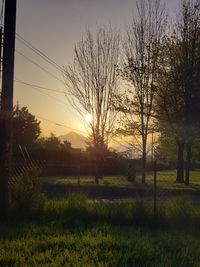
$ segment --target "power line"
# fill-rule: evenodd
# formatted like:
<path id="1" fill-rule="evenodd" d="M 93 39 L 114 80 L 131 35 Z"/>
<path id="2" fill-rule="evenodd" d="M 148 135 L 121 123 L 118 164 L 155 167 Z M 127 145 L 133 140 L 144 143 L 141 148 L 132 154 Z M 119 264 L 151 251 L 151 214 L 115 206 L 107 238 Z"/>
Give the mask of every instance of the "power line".
<path id="1" fill-rule="evenodd" d="M 34 46 L 19 34 L 16 34 L 16 37 L 19 42 L 20 42 L 39 56 L 44 60 L 54 67 L 63 74 L 64 72 L 62 67 L 58 65 L 55 61 L 51 59 L 44 53 L 40 50 Z M 62 93 L 60 94 L 65 94 L 65 92 L 45 87 L 44 87 L 29 83 L 18 80 L 16 82 L 32 87 L 34 89 L 35 89 L 41 93 L 50 97 L 58 102 L 62 103 L 62 104 L 66 105 L 67 104 L 54 97 L 46 93 L 42 92 L 39 90 L 37 89 L 41 89 L 53 92 Z M 26 56 L 22 53 L 18 51 L 16 51 L 16 52 L 30 62 L 44 71 L 53 77 L 57 80 L 63 84 L 65 83 L 56 76 L 37 63 Z M 40 116 L 36 115 L 36 117 L 40 118 L 56 125 L 61 127 L 65 127 L 65 128 L 80 132 L 85 134 L 85 132 L 81 131 L 71 127 L 68 127 L 59 123 L 57 123 L 51 120 L 44 118 Z M 127 149 L 128 149 L 128 147 L 119 142 L 115 139 L 112 139 L 114 142 L 119 144 Z"/>
<path id="2" fill-rule="evenodd" d="M 48 96 L 48 97 L 53 99 L 55 101 L 64 105 L 68 112 L 69 112 L 75 116 L 79 119 L 80 119 L 80 117 L 70 109 L 69 108 L 67 104 L 59 99 L 45 92 L 40 90 L 41 89 L 43 89 L 39 87 L 31 84 L 26 83 L 17 79 L 17 80 L 14 81 L 17 82 L 23 83 L 23 84 L 28 86 L 44 95 Z M 50 90 L 49 87 L 48 90 Z M 64 91 L 63 94 L 65 94 Z"/>
<path id="3" fill-rule="evenodd" d="M 64 82 L 56 76 L 47 70 L 39 64 L 34 61 L 27 56 L 20 52 L 21 51 L 15 50 L 16 53 L 20 55 L 28 61 L 32 63 L 32 64 L 36 66 L 51 76 L 63 84 L 64 84 Z"/>
<path id="4" fill-rule="evenodd" d="M 67 104 L 59 99 L 53 96 L 48 94 L 48 93 L 42 91 L 38 88 L 34 86 L 30 85 L 27 86 L 29 86 L 35 90 L 36 90 L 41 93 L 51 98 L 64 105 L 67 107 Z"/>
<path id="5" fill-rule="evenodd" d="M 56 125 L 57 126 L 66 128 L 74 131 L 79 132 L 83 134 L 84 134 L 86 133 L 82 131 L 74 128 L 70 127 L 67 126 L 56 122 L 40 116 L 39 115 L 35 115 L 34 113 L 34 116 L 38 118 L 49 122 Z"/>
<path id="6" fill-rule="evenodd" d="M 39 56 L 46 61 L 56 68 L 59 71 L 63 74 L 64 73 L 63 68 L 56 63 L 56 62 L 51 59 L 45 54 L 35 47 L 29 42 L 23 38 L 23 37 L 18 34 L 16 34 L 16 36 L 17 40 L 24 44 L 24 45 L 30 49 Z M 64 94 L 66 97 L 66 93 L 63 91 L 61 91 L 45 87 L 40 86 L 22 81 L 21 80 L 17 80 L 16 82 L 29 86 L 41 93 L 48 96 L 49 97 L 60 103 L 66 105 L 64 106 L 69 107 L 64 102 L 38 89 L 46 90 L 54 92 L 56 92 Z M 33 64 L 41 69 L 60 82 L 65 85 L 63 81 L 53 74 L 39 64 L 34 61 L 27 56 L 20 52 L 16 50 L 16 54 L 17 53 Z M 56 125 L 66 127 L 63 125 L 61 125 L 57 123 L 55 123 Z M 78 117 L 77 115 L 67 108 L 71 113 L 76 115 Z M 68 127 L 69 128 L 73 130 L 77 130 L 69 127 Z M 48 120 L 48 121 L 52 122 L 49 120 Z"/>
<path id="7" fill-rule="evenodd" d="M 52 89 L 54 88 L 49 88 L 45 87 L 30 83 L 22 81 L 17 79 L 16 81 L 15 79 L 15 82 L 26 85 L 28 86 L 37 88 L 53 92 L 63 94 L 65 94 L 65 92 L 60 90 Z"/>
<path id="8" fill-rule="evenodd" d="M 45 54 L 40 50 L 34 46 L 29 42 L 22 37 L 21 35 L 17 34 L 16 35 L 17 40 L 30 49 L 44 60 L 46 61 L 53 66 L 62 73 L 63 73 L 63 68 L 57 64 L 54 60 L 51 59 Z"/>
<path id="9" fill-rule="evenodd" d="M 83 134 L 84 134 L 86 133 L 82 131 L 75 128 L 69 127 L 65 125 L 61 124 L 46 118 L 40 116 L 36 114 L 37 115 L 33 115 L 38 118 L 46 121 L 56 125 L 57 126 L 66 128 L 74 131 L 79 132 Z M 118 141 L 115 139 L 111 139 L 112 141 L 118 144 L 119 144 L 127 149 L 130 149 L 130 147 L 128 147 L 122 144 Z"/>

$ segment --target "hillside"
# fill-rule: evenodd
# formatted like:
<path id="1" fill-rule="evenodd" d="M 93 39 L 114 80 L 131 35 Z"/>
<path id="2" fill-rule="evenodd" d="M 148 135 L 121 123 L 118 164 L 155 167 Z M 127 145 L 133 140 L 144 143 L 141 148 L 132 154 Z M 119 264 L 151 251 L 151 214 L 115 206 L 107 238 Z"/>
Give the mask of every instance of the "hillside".
<path id="1" fill-rule="evenodd" d="M 85 149 L 86 147 L 86 137 L 80 134 L 78 134 L 74 132 L 70 132 L 65 135 L 59 136 L 58 139 L 62 142 L 66 141 L 66 140 L 70 142 L 73 148 L 80 148 Z"/>

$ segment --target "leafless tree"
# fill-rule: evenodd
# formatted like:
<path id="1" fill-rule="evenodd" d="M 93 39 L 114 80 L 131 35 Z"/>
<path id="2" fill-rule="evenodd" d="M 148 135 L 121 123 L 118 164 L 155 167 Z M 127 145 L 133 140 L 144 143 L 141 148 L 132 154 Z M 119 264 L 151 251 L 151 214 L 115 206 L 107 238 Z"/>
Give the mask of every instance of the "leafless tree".
<path id="1" fill-rule="evenodd" d="M 160 0 L 141 0 L 137 2 L 137 13 L 132 22 L 127 28 L 127 32 L 124 46 L 125 50 L 125 60 L 122 74 L 125 79 L 130 82 L 130 87 L 128 91 L 127 97 L 131 106 L 127 107 L 127 114 L 133 113 L 130 118 L 132 126 L 136 126 L 136 132 L 140 135 L 142 146 L 142 183 L 145 183 L 146 177 L 146 166 L 147 146 L 148 134 L 152 132 L 152 112 L 157 78 L 159 74 L 159 70 L 162 56 L 162 41 L 165 35 L 166 19 L 165 9 Z"/>
<path id="2" fill-rule="evenodd" d="M 112 131 L 115 119 L 115 113 L 112 107 L 112 100 L 118 89 L 117 83 L 116 72 L 119 56 L 119 46 L 120 38 L 118 32 L 110 27 L 108 28 L 102 27 L 104 28 L 98 28 L 94 35 L 90 30 L 87 30 L 86 35 L 75 47 L 74 52 L 74 62 L 65 69 L 65 80 L 68 97 L 72 105 L 83 118 L 89 115 L 91 116 L 91 121 L 87 121 L 90 130 L 90 136 L 92 136 L 92 141 L 96 162 L 96 172 L 95 179 L 97 184 L 101 174 L 101 168 L 106 148 L 109 140 L 109 136 Z"/>

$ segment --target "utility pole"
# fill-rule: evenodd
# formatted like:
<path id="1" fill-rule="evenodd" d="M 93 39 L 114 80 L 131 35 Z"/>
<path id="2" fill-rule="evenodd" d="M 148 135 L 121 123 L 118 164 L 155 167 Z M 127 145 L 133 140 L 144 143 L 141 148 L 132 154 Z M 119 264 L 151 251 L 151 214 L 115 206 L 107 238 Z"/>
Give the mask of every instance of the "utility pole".
<path id="1" fill-rule="evenodd" d="M 7 213 L 8 207 L 8 183 L 10 176 L 11 169 L 12 149 L 12 124 L 13 102 L 13 96 L 14 74 L 14 60 L 15 44 L 16 22 L 16 0 L 5 0 L 4 26 L 4 31 L 3 54 L 3 61 L 2 84 L 1 103 L 0 124 L 1 122 L 0 129 L 0 215 L 1 219 L 4 219 Z"/>

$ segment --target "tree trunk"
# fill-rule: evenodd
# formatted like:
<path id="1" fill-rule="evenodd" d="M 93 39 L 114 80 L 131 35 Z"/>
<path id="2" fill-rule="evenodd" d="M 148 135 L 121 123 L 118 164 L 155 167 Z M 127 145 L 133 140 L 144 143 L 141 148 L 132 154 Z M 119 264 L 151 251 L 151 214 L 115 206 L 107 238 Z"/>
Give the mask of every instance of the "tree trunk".
<path id="1" fill-rule="evenodd" d="M 146 145 L 143 146 L 142 159 L 142 184 L 146 184 Z"/>
<path id="2" fill-rule="evenodd" d="M 95 183 L 98 184 L 99 184 L 99 179 L 102 179 L 103 177 L 103 165 L 104 161 L 102 156 L 98 154 L 96 154 L 95 161 Z"/>
<path id="3" fill-rule="evenodd" d="M 184 183 L 184 155 L 183 157 L 184 151 L 184 144 L 183 142 L 179 142 L 177 143 L 178 147 L 178 152 L 177 167 L 177 173 L 176 182 L 180 183 Z"/>
<path id="4" fill-rule="evenodd" d="M 190 176 L 191 160 L 191 145 L 189 142 L 186 146 L 186 157 L 185 172 L 185 184 L 188 185 L 189 185 L 190 180 Z"/>
<path id="5" fill-rule="evenodd" d="M 95 162 L 95 182 L 98 186 L 99 182 L 99 175 L 100 177 L 99 172 L 99 159 L 98 155 L 96 155 Z"/>
<path id="6" fill-rule="evenodd" d="M 128 181 L 133 183 L 134 181 L 135 183 L 136 177 L 135 163 L 134 160 L 129 160 L 128 165 Z"/>

